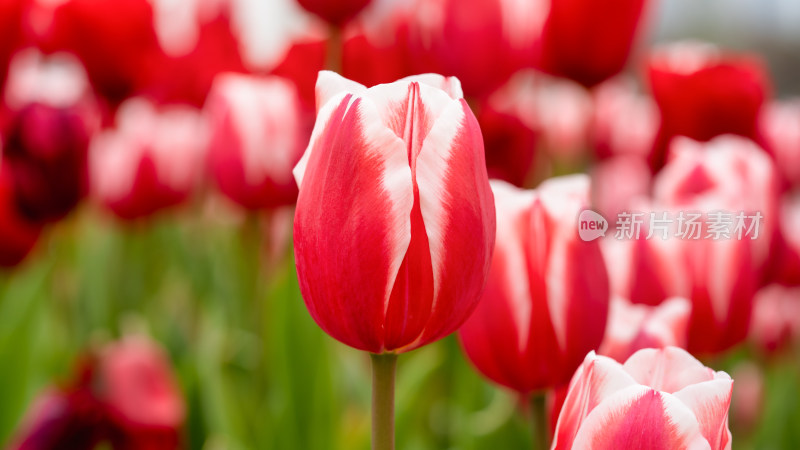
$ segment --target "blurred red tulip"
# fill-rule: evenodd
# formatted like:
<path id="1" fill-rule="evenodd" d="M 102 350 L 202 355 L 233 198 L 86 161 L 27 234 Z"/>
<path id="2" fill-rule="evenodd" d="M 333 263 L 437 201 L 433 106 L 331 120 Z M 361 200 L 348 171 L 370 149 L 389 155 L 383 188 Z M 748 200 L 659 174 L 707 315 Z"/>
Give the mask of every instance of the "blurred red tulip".
<path id="1" fill-rule="evenodd" d="M 216 78 L 206 106 L 206 112 L 212 129 L 209 156 L 211 170 L 219 188 L 224 194 L 244 207 L 250 209 L 272 208 L 294 203 L 297 196 L 297 188 L 291 172 L 300 158 L 308 142 L 311 130 L 302 111 L 296 89 L 292 83 L 279 77 L 266 77 L 260 78 L 246 75 L 224 74 Z"/>
<path id="2" fill-rule="evenodd" d="M 522 68 L 531 66 L 534 46 L 539 34 L 543 5 L 539 2 L 532 2 L 509 0 L 473 0 L 467 8 L 461 0 L 418 0 L 412 9 L 414 13 L 410 25 L 410 49 L 417 72 L 436 72 L 457 76 L 461 81 L 468 97 L 483 97 L 507 81 L 512 74 Z"/>
<path id="3" fill-rule="evenodd" d="M 409 351 L 450 334 L 458 328 L 477 305 L 489 267 L 495 232 L 494 205 L 485 167 L 482 138 L 477 122 L 463 98 L 458 80 L 430 74 L 412 77 L 369 89 L 330 72 L 321 72 L 317 86 L 318 117 L 310 143 L 295 172 L 299 190 L 294 230 L 295 257 L 301 292 L 312 317 L 324 331 L 347 345 L 375 353 Z"/>
<path id="4" fill-rule="evenodd" d="M 759 290 L 755 297 L 753 315 L 750 327 L 750 338 L 764 353 L 774 353 L 800 341 L 800 286 L 789 287 L 778 285 L 770 285 Z"/>
<path id="5" fill-rule="evenodd" d="M 327 43 L 323 38 L 312 36 L 308 36 L 291 43 L 284 56 L 269 73 L 293 81 L 297 87 L 304 106 L 311 110 L 315 108 L 315 88 L 318 72 L 325 68 L 326 52 Z"/>
<path id="6" fill-rule="evenodd" d="M 101 379 L 102 398 L 110 420 L 113 425 L 112 439 L 115 449 L 146 450 L 169 450 L 181 448 L 181 429 L 185 416 L 185 407 L 182 396 L 173 378 L 168 358 L 160 348 L 147 339 L 139 337 L 127 337 L 122 340 L 106 347 L 101 355 L 97 377 Z"/>
<path id="7" fill-rule="evenodd" d="M 618 1 L 612 4 L 590 0 L 545 0 L 549 7 L 543 29 L 537 61 L 537 66 L 543 70 L 554 75 L 571 79 L 587 87 L 592 87 L 618 73 L 624 68 L 633 45 L 645 6 L 645 0 L 628 0 Z"/>
<path id="8" fill-rule="evenodd" d="M 305 9 L 331 24 L 335 26 L 341 26 L 356 17 L 372 0 L 297 0 L 298 3 Z"/>
<path id="9" fill-rule="evenodd" d="M 764 407 L 764 397 L 765 383 L 763 371 L 759 366 L 751 361 L 745 360 L 734 367 L 732 373 L 735 380 L 732 396 L 731 416 L 735 429 L 739 432 L 748 433 L 756 426 L 763 417 Z"/>
<path id="10" fill-rule="evenodd" d="M 7 72 L 8 66 L 13 55 L 24 42 L 23 33 L 23 15 L 25 0 L 0 0 L 0 86 L 3 86 Z"/>
<path id="11" fill-rule="evenodd" d="M 10 267 L 19 264 L 30 252 L 38 240 L 41 229 L 41 225 L 31 223 L 18 211 L 14 195 L 11 176 L 7 168 L 5 168 L 2 160 L 0 160 L 0 267 Z"/>
<path id="12" fill-rule="evenodd" d="M 771 152 L 777 167 L 784 180 L 786 185 L 800 187 L 800 100 L 796 100 L 790 102 L 772 103 L 763 108 L 760 118 L 760 132 L 763 136 L 767 149 Z"/>
<path id="13" fill-rule="evenodd" d="M 591 168 L 591 177 L 592 187 L 591 191 L 593 208 L 611 221 L 610 226 L 614 226 L 615 220 L 620 213 L 632 211 L 634 207 L 649 197 L 652 177 L 649 168 L 645 159 L 637 155 L 622 154 L 597 163 Z M 624 183 L 619 181 L 624 179 Z"/>
<path id="14" fill-rule="evenodd" d="M 117 113 L 115 129 L 103 131 L 93 139 L 91 149 L 92 194 L 120 218 L 130 220 L 148 216 L 161 210 L 180 204 L 190 196 L 199 181 L 208 140 L 205 122 L 199 111 L 189 107 L 177 106 L 165 107 L 159 110 L 144 99 L 131 99 L 121 105 Z"/>
<path id="15" fill-rule="evenodd" d="M 44 222 L 59 220 L 68 214 L 88 192 L 87 151 L 91 136 L 99 126 L 100 116 L 82 70 L 77 63 L 66 57 L 44 58 L 34 50 L 18 53 L 12 64 L 6 89 L 7 115 L 3 161 L 12 178 L 17 205 L 20 211 L 31 221 Z"/>
<path id="16" fill-rule="evenodd" d="M 594 111 L 591 138 L 596 157 L 604 159 L 616 156 L 636 157 L 648 161 L 658 133 L 660 120 L 658 108 L 652 99 L 636 92 L 633 81 L 626 79 L 613 79 L 598 86 L 594 91 Z"/>
<path id="17" fill-rule="evenodd" d="M 691 310 L 691 303 L 684 298 L 674 297 L 665 301 L 657 306 L 650 306 L 633 304 L 621 297 L 615 297 L 611 300 L 609 319 L 604 339 L 598 353 L 622 363 L 637 351 L 646 348 L 663 348 L 669 346 L 684 348 L 686 344 L 688 322 Z"/>
<path id="18" fill-rule="evenodd" d="M 685 351 L 675 347 L 639 350 L 623 364 L 591 352 L 572 379 L 567 397 L 560 414 L 552 449 L 592 448 L 596 450 L 632 448 L 663 449 L 730 449 L 732 439 L 728 424 L 728 412 L 730 407 L 733 383 L 729 375 L 706 367 Z"/>
<path id="19" fill-rule="evenodd" d="M 683 138 L 673 144 L 671 161 L 657 176 L 654 183 L 655 203 L 670 211 L 698 211 L 706 215 L 701 222 L 702 234 L 699 239 L 680 239 L 676 244 L 681 256 L 674 264 L 685 271 L 687 291 L 675 293 L 691 299 L 693 305 L 689 328 L 688 349 L 694 353 L 713 353 L 723 351 L 742 341 L 746 336 L 752 308 L 752 300 L 761 278 L 777 223 L 777 203 L 775 170 L 767 155 L 747 139 L 726 136 L 718 138 L 705 145 Z M 717 239 L 710 233 L 711 214 L 720 211 L 730 217 L 728 234 Z M 755 219 L 744 220 L 741 238 L 736 230 L 740 213 L 745 217 L 761 217 L 756 228 Z M 719 225 L 727 226 L 720 215 Z"/>
<path id="20" fill-rule="evenodd" d="M 680 135 L 701 141 L 706 141 L 723 134 L 735 134 L 759 141 L 758 118 L 761 108 L 770 92 L 769 78 L 763 62 L 756 55 L 725 55 L 713 46 L 694 43 L 679 43 L 654 51 L 648 65 L 647 72 L 653 96 L 661 112 L 661 129 L 651 160 L 653 166 L 656 170 L 663 165 L 666 151 L 673 137 Z"/>
<path id="21" fill-rule="evenodd" d="M 800 285 L 800 191 L 785 194 L 781 203 L 780 214 L 780 228 L 773 246 L 770 261 L 767 267 L 766 281 L 779 283 L 792 286 Z"/>
<path id="22" fill-rule="evenodd" d="M 137 91 L 147 82 L 160 57 L 161 52 L 154 26 L 152 3 L 147 0 L 69 0 L 62 2 L 39 2 L 34 15 L 34 26 L 39 31 L 39 46 L 46 52 L 65 51 L 74 53 L 85 66 L 92 84 L 101 95 L 116 104 Z"/>
<path id="23" fill-rule="evenodd" d="M 38 395 L 30 406 L 14 439 L 7 450 L 58 450 L 62 449 L 81 450 L 92 450 L 103 440 L 106 424 L 101 405 L 88 388 L 83 387 L 68 390 L 52 388 Z"/>
<path id="24" fill-rule="evenodd" d="M 597 241 L 583 242 L 578 238 L 576 217 L 588 205 L 589 181 L 584 175 L 547 180 L 535 191 L 521 190 L 502 182 L 492 182 L 497 211 L 497 241 L 485 292 L 477 309 L 461 328 L 459 334 L 464 351 L 475 367 L 490 380 L 524 394 L 567 382 L 588 351 L 598 347 L 603 337 L 608 312 L 609 288 L 605 265 Z"/>

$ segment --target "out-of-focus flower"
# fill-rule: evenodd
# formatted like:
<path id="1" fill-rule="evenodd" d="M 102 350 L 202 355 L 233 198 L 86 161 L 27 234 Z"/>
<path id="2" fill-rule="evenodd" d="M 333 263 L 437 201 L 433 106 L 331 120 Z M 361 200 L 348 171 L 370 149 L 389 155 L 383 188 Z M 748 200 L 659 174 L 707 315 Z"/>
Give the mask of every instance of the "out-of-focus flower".
<path id="1" fill-rule="evenodd" d="M 661 126 L 658 140 L 651 159 L 654 168 L 659 169 L 663 165 L 666 151 L 673 137 L 680 135 L 700 141 L 706 141 L 723 134 L 735 134 L 759 141 L 758 116 L 771 89 L 764 64 L 756 55 L 726 55 L 714 46 L 692 42 L 674 44 L 654 51 L 650 59 L 647 70 L 652 93 L 661 113 Z"/>
<path id="2" fill-rule="evenodd" d="M 294 203 L 297 195 L 297 188 L 291 172 L 300 158 L 308 142 L 310 127 L 302 113 L 296 89 L 292 83 L 279 77 L 265 77 L 261 78 L 245 75 L 223 74 L 216 79 L 206 106 L 206 111 L 212 131 L 209 153 L 210 167 L 219 188 L 224 194 L 244 207 L 250 209 L 272 208 Z"/>
<path id="3" fill-rule="evenodd" d="M 0 86 L 4 85 L 6 75 L 9 63 L 13 55 L 24 42 L 23 33 L 23 15 L 25 0 L 0 0 Z"/>
<path id="4" fill-rule="evenodd" d="M 139 90 L 151 77 L 151 73 L 160 58 L 161 51 L 155 30 L 153 8 L 149 0 L 121 0 L 109 1 L 83 0 L 69 0 L 62 2 L 39 2 L 32 14 L 33 27 L 38 31 L 40 47 L 48 52 L 63 51 L 74 53 L 85 66 L 91 83 L 98 92 L 113 103 L 117 103 Z"/>
<path id="5" fill-rule="evenodd" d="M 294 173 L 299 186 L 294 232 L 295 256 L 300 288 L 311 316 L 324 331 L 347 345 L 375 353 L 408 351 L 439 339 L 456 330 L 476 306 L 488 272 L 495 235 L 494 204 L 487 177 L 481 133 L 476 120 L 462 96 L 458 79 L 429 74 L 368 88 L 329 72 L 320 72 L 317 86 L 318 116 L 310 144 Z"/>
<path id="6" fill-rule="evenodd" d="M 759 290 L 754 299 L 753 315 L 750 327 L 750 338 L 763 352 L 772 353 L 784 348 L 800 340 L 800 287 L 789 287 L 778 285 L 770 285 Z"/>
<path id="7" fill-rule="evenodd" d="M 664 449 L 730 449 L 732 439 L 728 424 L 728 413 L 731 401 L 733 382 L 728 374 L 707 368 L 684 350 L 674 347 L 660 349 L 643 349 L 634 354 L 623 364 L 591 352 L 574 375 L 557 424 L 553 449 L 591 448 L 596 450 L 631 448 Z"/>
<path id="8" fill-rule="evenodd" d="M 11 175 L 18 208 L 30 221 L 47 222 L 61 219 L 71 211 L 88 192 L 87 151 L 90 139 L 100 123 L 100 114 L 92 96 L 83 71 L 78 64 L 67 56 L 56 56 L 45 59 L 34 50 L 19 53 L 12 64 L 4 97 L 8 110 L 4 136 L 3 164 Z"/>
<path id="9" fill-rule="evenodd" d="M 182 396 L 173 377 L 168 358 L 160 348 L 147 339 L 140 337 L 127 337 L 106 347 L 101 355 L 97 372 L 102 391 L 101 397 L 112 426 L 111 440 L 116 444 L 114 448 L 127 449 L 169 450 L 181 448 L 181 429 L 185 416 L 185 408 Z"/>
<path id="10" fill-rule="evenodd" d="M 766 148 L 772 153 L 776 165 L 786 184 L 800 187 L 800 99 L 789 102 L 777 102 L 771 103 L 764 107 L 760 116 L 760 132 L 766 144 Z"/>
<path id="11" fill-rule="evenodd" d="M 569 78 L 588 87 L 592 87 L 620 72 L 624 67 L 628 59 L 646 3 L 645 0 L 626 0 L 617 2 L 612 6 L 606 3 L 589 0 L 548 0 L 549 10 L 542 32 L 540 47 L 537 58 L 537 66 L 543 70 L 558 76 Z"/>
<path id="12" fill-rule="evenodd" d="M 110 444 L 114 449 L 135 450 L 176 450 L 182 447 L 182 430 L 185 417 L 185 403 L 173 376 L 169 361 L 161 348 L 149 339 L 138 336 L 128 336 L 97 351 L 78 362 L 75 378 L 65 386 L 44 391 L 31 405 L 25 419 L 17 432 L 10 448 L 16 450 L 92 449 L 103 444 Z"/>
<path id="13" fill-rule="evenodd" d="M 752 300 L 763 272 L 777 223 L 777 203 L 775 170 L 768 156 L 752 142 L 742 138 L 723 136 L 704 145 L 684 138 L 673 143 L 671 162 L 657 175 L 654 184 L 655 204 L 675 214 L 684 213 L 684 220 L 691 213 L 699 213 L 700 236 L 675 240 L 681 256 L 674 263 L 685 271 L 687 291 L 674 293 L 689 298 L 693 305 L 689 328 L 688 349 L 694 353 L 712 353 L 726 350 L 746 337 L 752 306 Z M 711 228 L 723 230 L 723 234 L 714 234 Z M 688 232 L 688 225 L 684 225 L 684 232 Z M 686 236 L 697 236 L 693 231 Z"/>
<path id="14" fill-rule="evenodd" d="M 351 20 L 368 5 L 370 4 L 372 0 L 296 0 L 303 8 L 335 26 L 340 26 Z"/>
<path id="15" fill-rule="evenodd" d="M 609 288 L 605 265 L 597 241 L 585 242 L 579 240 L 576 230 L 576 217 L 588 204 L 589 177 L 577 175 L 547 180 L 535 191 L 521 190 L 502 182 L 492 181 L 497 211 L 497 241 L 485 291 L 478 307 L 459 331 L 462 346 L 468 358 L 478 370 L 490 380 L 524 394 L 567 382 L 588 351 L 598 348 L 603 338 L 608 311 Z"/>
<path id="16" fill-rule="evenodd" d="M 593 208 L 611 221 L 614 225 L 619 213 L 632 211 L 633 207 L 649 196 L 652 176 L 645 159 L 636 155 L 623 155 L 610 158 L 595 164 L 591 170 L 591 177 L 592 187 L 591 191 Z"/>
<path id="17" fill-rule="evenodd" d="M 14 195 L 11 176 L 0 159 L 0 267 L 10 267 L 19 264 L 30 252 L 38 240 L 42 226 L 30 222 L 18 211 Z"/>
<path id="18" fill-rule="evenodd" d="M 315 87 L 318 73 L 325 68 L 326 54 L 327 45 L 325 39 L 314 35 L 309 35 L 298 39 L 290 44 L 284 56 L 272 69 L 270 73 L 293 81 L 297 87 L 304 106 L 313 112 L 315 103 Z"/>
<path id="19" fill-rule="evenodd" d="M 594 111 L 591 137 L 595 154 L 600 160 L 616 156 L 636 157 L 647 161 L 653 149 L 659 129 L 660 119 L 658 108 L 652 99 L 637 92 L 632 80 L 620 78 L 610 80 L 600 85 L 593 91 Z"/>
<path id="20" fill-rule="evenodd" d="M 737 431 L 746 433 L 757 425 L 762 416 L 764 404 L 764 375 L 761 368 L 756 364 L 750 361 L 743 361 L 735 366 L 732 372 L 735 381 L 732 395 L 731 418 Z"/>
<path id="21" fill-rule="evenodd" d="M 456 76 L 462 81 L 466 95 L 470 97 L 479 97 L 487 95 L 507 81 L 512 74 L 520 69 L 531 65 L 534 45 L 539 35 L 546 5 L 541 1 L 487 0 L 474 0 L 466 7 L 461 0 L 420 0 L 414 3 L 414 16 L 411 21 L 410 46 L 418 72 L 432 71 Z"/>
<path id="22" fill-rule="evenodd" d="M 667 300 L 656 306 L 633 304 L 621 297 L 613 297 L 611 303 L 608 324 L 603 342 L 598 351 L 599 354 L 610 357 L 620 362 L 624 362 L 636 351 L 646 348 L 663 348 L 669 346 L 684 348 L 686 345 L 687 327 L 691 309 L 691 303 L 684 298 L 676 297 Z"/>
<path id="23" fill-rule="evenodd" d="M 179 204 L 186 200 L 194 190 L 201 176 L 208 140 L 206 124 L 200 112 L 191 107 L 173 106 L 158 110 L 146 100 L 136 98 L 125 102 L 119 108 L 116 119 L 116 128 L 104 131 L 96 136 L 92 141 L 90 157 L 93 195 L 115 214 L 124 219 L 136 219 Z"/>
<path id="24" fill-rule="evenodd" d="M 800 192 L 792 192 L 785 194 L 781 202 L 779 222 L 779 231 L 773 246 L 769 264 L 766 269 L 766 281 L 779 283 L 792 286 L 800 285 Z"/>

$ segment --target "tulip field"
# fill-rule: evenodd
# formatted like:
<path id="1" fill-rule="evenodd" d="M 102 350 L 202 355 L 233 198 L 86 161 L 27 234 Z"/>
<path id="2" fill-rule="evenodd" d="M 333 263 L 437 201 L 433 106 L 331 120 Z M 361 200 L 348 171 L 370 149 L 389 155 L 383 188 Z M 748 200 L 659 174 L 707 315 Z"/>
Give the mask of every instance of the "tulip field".
<path id="1" fill-rule="evenodd" d="M 644 449 L 800 449 L 800 110 L 798 6 L 782 0 L 657 1 L 515 0 L 0 0 L 0 448 L 11 450 L 319 450 Z"/>

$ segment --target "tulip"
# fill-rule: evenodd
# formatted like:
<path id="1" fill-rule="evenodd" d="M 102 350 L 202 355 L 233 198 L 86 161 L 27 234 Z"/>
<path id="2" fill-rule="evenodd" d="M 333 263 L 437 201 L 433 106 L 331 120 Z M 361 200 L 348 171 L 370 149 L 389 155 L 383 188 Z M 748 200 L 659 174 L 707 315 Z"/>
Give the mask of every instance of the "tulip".
<path id="1" fill-rule="evenodd" d="M 624 68 L 633 45 L 646 4 L 645 0 L 624 0 L 610 5 L 605 3 L 588 0 L 551 0 L 543 2 L 549 4 L 549 9 L 540 40 L 536 66 L 554 75 L 571 79 L 587 87 L 592 87 L 620 72 Z"/>
<path id="2" fill-rule="evenodd" d="M 330 72 L 321 72 L 317 86 L 319 113 L 309 146 L 294 173 L 300 188 L 294 230 L 296 264 L 301 290 L 312 317 L 326 332 L 347 345 L 373 353 L 406 352 L 454 332 L 475 307 L 484 284 L 494 239 L 494 207 L 486 173 L 479 127 L 462 97 L 458 80 L 427 74 L 368 89 Z"/>
<path id="3" fill-rule="evenodd" d="M 763 353 L 774 353 L 800 341 L 800 286 L 789 287 L 778 285 L 770 285 L 759 290 L 754 299 L 753 315 L 749 331 L 750 338 Z"/>
<path id="4" fill-rule="evenodd" d="M 763 417 L 765 382 L 763 370 L 754 362 L 745 360 L 737 364 L 732 371 L 733 377 L 736 381 L 734 385 L 732 396 L 731 416 L 735 429 L 747 432 L 751 432 Z"/>
<path id="5" fill-rule="evenodd" d="M 141 89 L 151 77 L 151 71 L 157 63 L 161 52 L 154 24 L 153 8 L 150 1 L 140 0 L 97 1 L 93 0 L 72 0 L 64 2 L 39 2 L 37 15 L 45 26 L 38 30 L 39 45 L 47 52 L 64 51 L 74 53 L 85 66 L 92 84 L 101 95 L 116 104 Z"/>
<path id="6" fill-rule="evenodd" d="M 91 136 L 99 126 L 100 116 L 84 74 L 77 62 L 65 57 L 44 58 L 34 50 L 19 54 L 12 64 L 6 89 L 6 98 L 8 110 L 8 122 L 5 127 L 3 153 L 3 164 L 7 166 L 13 180 L 14 192 L 19 210 L 32 222 L 52 222 L 62 218 L 75 208 L 88 191 L 87 150 Z"/>
<path id="7" fill-rule="evenodd" d="M 786 193 L 781 201 L 779 223 L 779 229 L 772 249 L 772 256 L 766 270 L 766 281 L 790 285 L 800 285 L 800 192 Z"/>
<path id="8" fill-rule="evenodd" d="M 552 449 L 592 448 L 596 450 L 629 448 L 670 449 L 684 448 L 721 450 L 731 448 L 731 435 L 728 425 L 728 412 L 731 401 L 733 382 L 728 374 L 707 368 L 684 350 L 674 347 L 660 349 L 643 349 L 634 354 L 623 364 L 590 352 L 572 379 L 567 396 L 559 417 Z"/>
<path id="9" fill-rule="evenodd" d="M 592 190 L 591 190 L 593 207 L 611 222 L 615 223 L 617 218 L 620 213 L 632 211 L 634 207 L 648 197 L 651 186 L 652 177 L 649 168 L 645 159 L 635 155 L 621 155 L 604 160 L 594 165 L 591 171 Z M 625 183 L 620 183 L 619 180 L 625 180 Z"/>
<path id="10" fill-rule="evenodd" d="M 707 141 L 723 134 L 735 134 L 759 141 L 758 118 L 762 107 L 771 90 L 763 61 L 752 55 L 725 55 L 713 46 L 694 43 L 680 43 L 656 50 L 651 57 L 648 65 L 647 72 L 653 96 L 661 112 L 661 124 L 658 141 L 651 158 L 654 168 L 658 169 L 663 165 L 666 151 L 673 137 L 680 135 L 701 141 Z"/>
<path id="11" fill-rule="evenodd" d="M 667 300 L 657 306 L 650 306 L 633 304 L 621 297 L 613 297 L 611 303 L 608 324 L 603 342 L 598 351 L 599 354 L 610 357 L 616 361 L 623 362 L 635 352 L 645 348 L 662 348 L 670 346 L 684 348 L 686 344 L 688 322 L 691 309 L 691 304 L 687 299 L 676 297 Z"/>
<path id="12" fill-rule="evenodd" d="M 130 220 L 148 216 L 184 202 L 193 191 L 202 172 L 202 163 L 207 147 L 207 139 L 205 123 L 199 112 L 187 106 L 166 107 L 158 110 L 144 99 L 132 99 L 121 105 L 116 118 L 117 129 L 107 130 L 96 136 L 91 145 L 91 166 L 93 195 L 112 212 L 122 219 Z"/>
<path id="13" fill-rule="evenodd" d="M 216 78 L 206 106 L 206 113 L 212 128 L 209 155 L 211 170 L 221 192 L 245 208 L 255 210 L 292 204 L 296 200 L 297 188 L 291 171 L 301 157 L 310 133 L 310 127 L 306 127 L 297 92 L 293 84 L 287 80 L 277 77 L 258 78 L 246 75 L 224 74 Z"/>
<path id="14" fill-rule="evenodd" d="M 373 353 L 373 449 L 393 448 L 393 384 L 396 355 L 426 345 L 455 331 L 475 308 L 484 286 L 495 237 L 494 203 L 487 176 L 480 128 L 462 96 L 459 80 L 430 74 L 411 77 L 369 88 L 329 72 L 320 72 L 317 87 L 318 116 L 308 148 L 294 171 L 299 189 L 294 228 L 295 259 L 301 293 L 312 317 L 325 332 L 349 346 Z"/>
<path id="15" fill-rule="evenodd" d="M 592 143 L 596 156 L 601 159 L 617 156 L 635 157 L 647 160 L 654 146 L 660 124 L 660 117 L 658 108 L 652 99 L 636 92 L 633 81 L 628 79 L 613 79 L 598 86 L 594 91 L 594 108 L 592 124 Z"/>
<path id="16" fill-rule="evenodd" d="M 512 74 L 518 70 L 531 65 L 534 45 L 539 35 L 544 6 L 538 2 L 522 2 L 511 0 L 474 0 L 466 8 L 461 0 L 419 0 L 414 3 L 414 16 L 411 21 L 409 43 L 414 62 L 420 71 L 434 71 L 456 76 L 463 84 L 465 93 L 471 97 L 481 97 L 487 95 L 507 81 Z"/>
<path id="17" fill-rule="evenodd" d="M 493 182 L 497 211 L 497 241 L 485 292 L 477 309 L 459 331 L 459 336 L 466 355 L 479 372 L 491 380 L 523 395 L 567 382 L 587 352 L 599 346 L 605 330 L 609 299 L 608 277 L 598 241 L 584 242 L 578 239 L 576 218 L 588 203 L 589 179 L 582 174 L 545 181 L 536 191 L 521 190 L 502 182 Z"/>
<path id="18" fill-rule="evenodd" d="M 15 201 L 11 177 L 9 172 L 0 160 L 0 267 L 12 267 L 20 263 L 30 252 L 38 240 L 41 229 L 40 224 L 30 223 L 18 210 Z"/>
<path id="19" fill-rule="evenodd" d="M 185 408 L 182 397 L 172 374 L 168 358 L 162 350 L 147 339 L 140 337 L 127 337 L 106 347 L 101 355 L 97 375 L 101 380 L 103 391 L 103 402 L 113 429 L 111 440 L 116 444 L 114 448 L 125 449 L 139 449 L 168 450 L 182 448 L 180 431 L 185 417 Z"/>
<path id="20" fill-rule="evenodd" d="M 335 26 L 341 26 L 354 18 L 366 7 L 370 4 L 372 0 L 297 0 L 300 6 L 329 23 Z"/>
<path id="21" fill-rule="evenodd" d="M 25 2 L 22 0 L 0 0 L 0 85 L 3 87 L 9 63 L 13 55 L 24 42 L 23 31 L 23 14 Z"/>
<path id="22" fill-rule="evenodd" d="M 784 180 L 786 185 L 800 187 L 800 99 L 789 102 L 771 103 L 762 109 L 759 121 L 760 132 L 766 144 L 766 148 L 770 151 Z"/>

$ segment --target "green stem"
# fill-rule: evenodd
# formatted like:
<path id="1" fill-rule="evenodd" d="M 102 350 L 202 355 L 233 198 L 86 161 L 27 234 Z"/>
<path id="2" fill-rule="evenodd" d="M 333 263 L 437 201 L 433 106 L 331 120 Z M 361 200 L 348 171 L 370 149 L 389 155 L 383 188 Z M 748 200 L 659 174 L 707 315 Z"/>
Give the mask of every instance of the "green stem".
<path id="1" fill-rule="evenodd" d="M 372 450 L 394 450 L 395 446 L 394 417 L 394 389 L 397 354 L 371 354 L 372 368 Z"/>
<path id="2" fill-rule="evenodd" d="M 533 436 L 534 448 L 540 450 L 544 450 L 548 449 L 550 445 L 549 440 L 549 433 L 546 400 L 546 396 L 543 392 L 539 394 L 534 394 L 531 400 L 531 423 Z"/>

